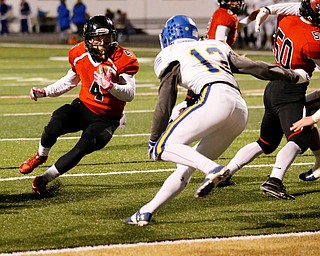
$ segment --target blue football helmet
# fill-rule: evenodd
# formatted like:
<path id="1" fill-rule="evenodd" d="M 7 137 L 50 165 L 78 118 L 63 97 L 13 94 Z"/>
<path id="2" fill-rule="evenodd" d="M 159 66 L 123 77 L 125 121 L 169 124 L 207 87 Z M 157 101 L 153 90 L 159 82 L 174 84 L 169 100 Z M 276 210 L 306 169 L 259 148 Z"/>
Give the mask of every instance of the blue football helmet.
<path id="1" fill-rule="evenodd" d="M 198 29 L 195 23 L 192 19 L 187 16 L 183 15 L 177 15 L 172 17 L 167 20 L 165 25 L 162 30 L 161 34 L 159 35 L 160 43 L 162 49 L 172 44 L 174 40 L 182 38 L 188 38 L 197 40 L 199 39 L 198 30 Z"/>

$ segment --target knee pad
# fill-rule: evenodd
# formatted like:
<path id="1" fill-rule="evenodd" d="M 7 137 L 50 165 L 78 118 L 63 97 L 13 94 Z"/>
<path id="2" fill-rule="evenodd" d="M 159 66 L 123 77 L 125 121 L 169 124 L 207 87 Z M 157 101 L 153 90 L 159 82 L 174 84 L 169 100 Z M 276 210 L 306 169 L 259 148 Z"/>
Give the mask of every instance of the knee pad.
<path id="1" fill-rule="evenodd" d="M 305 152 L 309 147 L 310 145 L 312 136 L 311 135 L 311 131 L 310 127 L 304 127 L 301 133 L 297 134 L 289 139 L 289 141 L 293 141 L 294 142 L 299 146 L 302 151 L 301 154 Z"/>
<path id="2" fill-rule="evenodd" d="M 271 144 L 269 145 L 265 143 L 259 139 L 258 138 L 257 142 L 261 148 L 263 150 L 264 154 L 270 154 L 276 150 L 279 144 L 277 145 L 273 145 Z"/>
<path id="3" fill-rule="evenodd" d="M 51 135 L 46 130 L 46 126 L 42 134 L 41 139 L 41 145 L 44 147 L 49 148 L 53 146 L 56 142 L 57 140 L 57 136 Z"/>

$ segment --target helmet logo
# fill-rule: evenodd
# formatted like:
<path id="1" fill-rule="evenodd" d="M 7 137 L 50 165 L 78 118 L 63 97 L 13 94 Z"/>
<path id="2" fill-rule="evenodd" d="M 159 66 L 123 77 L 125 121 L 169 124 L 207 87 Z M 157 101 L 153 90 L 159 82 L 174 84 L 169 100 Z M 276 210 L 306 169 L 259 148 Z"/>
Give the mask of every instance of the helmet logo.
<path id="1" fill-rule="evenodd" d="M 109 29 L 105 28 L 99 28 L 98 29 L 97 28 L 95 32 L 97 33 L 95 34 L 109 34 Z"/>

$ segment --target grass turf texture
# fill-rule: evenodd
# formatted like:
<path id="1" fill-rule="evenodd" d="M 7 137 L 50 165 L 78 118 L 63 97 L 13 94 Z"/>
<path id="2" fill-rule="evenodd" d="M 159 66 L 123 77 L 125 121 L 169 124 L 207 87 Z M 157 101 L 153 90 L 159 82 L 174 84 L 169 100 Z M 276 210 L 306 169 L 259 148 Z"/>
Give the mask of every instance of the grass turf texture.
<path id="1" fill-rule="evenodd" d="M 36 198 L 31 193 L 31 182 L 35 175 L 39 175 L 60 156 L 68 151 L 76 143 L 79 133 L 70 134 L 59 140 L 53 149 L 47 162 L 28 176 L 21 176 L 18 170 L 21 163 L 36 152 L 43 126 L 48 122 L 51 112 L 63 104 L 71 102 L 78 92 L 77 88 L 67 93 L 65 97 L 40 99 L 36 103 L 27 98 L 30 87 L 47 85 L 64 75 L 69 67 L 67 61 L 55 61 L 48 58 L 67 56 L 68 49 L 1 48 L 0 81 L 0 117 L 1 121 L 0 156 L 0 252 L 6 252 L 101 245 L 215 237 L 226 237 L 320 230 L 319 217 L 320 191 L 318 182 L 309 183 L 298 180 L 298 174 L 310 168 L 314 159 L 310 151 L 298 157 L 287 173 L 284 182 L 288 192 L 296 196 L 296 201 L 278 200 L 264 196 L 258 188 L 270 172 L 277 152 L 268 156 L 261 156 L 235 176 L 236 186 L 217 190 L 206 198 L 199 200 L 193 198 L 194 191 L 204 178 L 201 172 L 195 172 L 192 180 L 184 192 L 154 215 L 151 225 L 141 228 L 125 224 L 123 220 L 152 198 L 175 165 L 171 163 L 153 162 L 147 158 L 147 145 L 152 119 L 152 111 L 156 105 L 158 84 L 152 68 L 152 60 L 141 63 L 141 71 L 136 75 L 138 85 L 136 99 L 127 105 L 127 128 L 117 130 L 116 135 L 105 148 L 85 157 L 79 165 L 55 181 L 52 185 L 54 190 L 51 197 L 43 199 Z M 250 108 L 249 122 L 246 129 L 217 162 L 225 165 L 242 146 L 257 139 L 261 119 L 263 112 L 263 108 Z M 246 75 L 236 75 L 249 107 L 262 106 L 262 91 L 267 82 L 258 80 Z M 138 58 L 155 56 L 156 52 L 135 49 Z M 252 56 L 248 53 L 249 58 L 273 61 L 271 56 Z M 319 84 L 319 73 L 315 73 L 310 88 Z M 184 98 L 185 90 L 181 90 L 179 101 Z M 166 170 L 152 173 L 144 172 L 149 170 Z M 88 173 L 92 176 L 74 176 Z"/>

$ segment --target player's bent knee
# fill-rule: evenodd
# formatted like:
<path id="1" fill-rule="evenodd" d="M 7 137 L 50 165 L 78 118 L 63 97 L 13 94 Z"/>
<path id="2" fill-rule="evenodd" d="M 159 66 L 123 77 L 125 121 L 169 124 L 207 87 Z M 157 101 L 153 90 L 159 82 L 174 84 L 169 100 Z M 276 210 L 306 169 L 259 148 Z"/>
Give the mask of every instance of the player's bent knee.
<path id="1" fill-rule="evenodd" d="M 271 144 L 269 145 L 263 142 L 259 139 L 257 142 L 261 148 L 263 150 L 264 154 L 270 154 L 272 153 L 277 149 L 278 145 L 271 145 Z"/>

